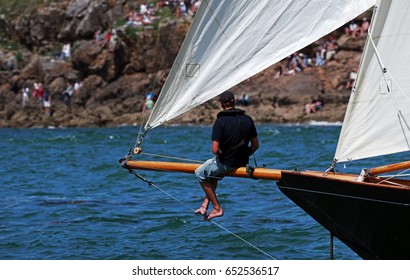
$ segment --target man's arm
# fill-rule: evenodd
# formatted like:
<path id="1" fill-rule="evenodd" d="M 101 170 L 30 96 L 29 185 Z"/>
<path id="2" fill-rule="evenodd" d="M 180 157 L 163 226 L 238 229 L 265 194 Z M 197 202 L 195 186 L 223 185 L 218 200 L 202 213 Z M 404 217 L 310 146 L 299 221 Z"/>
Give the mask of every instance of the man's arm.
<path id="1" fill-rule="evenodd" d="M 221 154 L 219 141 L 215 140 L 213 140 L 212 145 L 212 153 L 213 153 L 218 156 Z"/>
<path id="2" fill-rule="evenodd" d="M 257 137 L 255 137 L 251 139 L 251 144 L 249 148 L 250 152 L 249 156 L 250 155 L 252 155 L 259 147 L 259 142 Z"/>

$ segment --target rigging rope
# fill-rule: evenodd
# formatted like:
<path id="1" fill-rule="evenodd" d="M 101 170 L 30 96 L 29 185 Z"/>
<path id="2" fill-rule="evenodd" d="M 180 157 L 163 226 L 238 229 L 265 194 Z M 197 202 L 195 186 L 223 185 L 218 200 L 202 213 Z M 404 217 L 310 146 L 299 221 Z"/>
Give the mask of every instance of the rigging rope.
<path id="1" fill-rule="evenodd" d="M 136 173 L 133 169 L 129 169 L 129 172 L 134 175 L 138 178 L 145 182 L 150 186 L 156 187 L 155 188 L 173 199 L 192 211 L 196 211 L 195 210 L 184 202 L 174 196 L 156 185 L 151 181 L 148 180 L 142 176 Z M 210 222 L 224 230 L 234 236 L 248 245 L 253 248 L 270 258 L 276 260 L 273 256 L 264 251 L 255 245 L 254 245 L 248 241 L 229 230 L 213 220 L 209 220 Z"/>
<path id="2" fill-rule="evenodd" d="M 408 188 L 410 187 L 407 185 L 397 183 L 389 181 L 390 179 L 394 179 L 396 177 L 407 176 L 409 175 L 404 173 L 410 170 L 410 169 L 406 169 L 396 174 L 385 176 L 380 176 L 381 178 L 385 178 L 382 181 L 378 182 L 378 184 L 387 183 L 394 185 L 400 186 Z"/>
<path id="3" fill-rule="evenodd" d="M 164 155 L 159 154 L 147 153 L 143 152 L 140 154 L 145 155 L 156 157 L 161 157 L 170 159 L 174 159 L 184 161 L 195 162 L 199 163 L 203 163 L 203 161 L 197 160 L 192 159 L 184 158 L 177 157 Z"/>
<path id="4" fill-rule="evenodd" d="M 157 69 L 155 73 L 154 79 L 151 86 L 154 93 L 157 86 L 158 78 L 158 74 L 159 70 L 163 67 L 165 60 L 166 54 L 166 50 L 168 49 L 171 39 L 172 34 L 174 34 L 176 26 L 176 24 L 174 24 L 172 30 L 171 28 L 171 32 L 168 32 L 168 36 L 165 45 L 162 49 L 162 53 L 160 62 L 157 65 Z M 134 146 L 132 150 L 138 147 L 142 144 L 143 139 L 151 128 L 148 126 L 144 129 L 144 125 L 148 119 L 147 115 L 145 110 L 143 113 L 143 118 L 141 119 L 141 123 L 139 131 L 137 135 L 137 138 L 134 144 Z"/>
<path id="5" fill-rule="evenodd" d="M 409 99 L 409 97 L 407 93 L 403 91 L 403 90 L 390 73 L 384 65 L 382 61 L 376 46 L 373 40 L 372 35 L 369 31 L 369 39 L 372 45 L 378 62 L 381 69 L 384 80 L 386 84 L 387 90 L 393 101 L 394 106 L 396 110 L 398 118 L 399 121 L 408 147 L 410 148 L 410 144 L 405 131 L 405 127 L 403 127 L 403 125 L 402 120 L 407 129 L 407 131 L 410 131 L 410 127 L 408 123 L 403 115 L 401 110 L 400 109 L 397 101 L 394 95 L 393 94 L 392 90 L 389 86 L 388 77 L 387 79 L 386 74 L 388 74 L 390 79 L 392 80 L 395 85 L 397 85 L 400 91 L 403 95 Z"/>

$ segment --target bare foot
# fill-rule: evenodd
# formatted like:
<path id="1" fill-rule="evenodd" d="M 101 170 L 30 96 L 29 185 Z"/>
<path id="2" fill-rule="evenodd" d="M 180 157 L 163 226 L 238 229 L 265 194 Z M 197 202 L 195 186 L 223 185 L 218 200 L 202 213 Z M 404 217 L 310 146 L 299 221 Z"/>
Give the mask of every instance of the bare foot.
<path id="1" fill-rule="evenodd" d="M 205 216 L 207 211 L 207 210 L 208 209 L 203 206 L 202 206 L 193 212 L 195 213 L 193 214 L 199 214 Z"/>
<path id="2" fill-rule="evenodd" d="M 222 208 L 218 209 L 220 210 L 213 209 L 210 213 L 205 219 L 206 220 L 210 220 L 214 218 L 223 216 L 224 214 L 224 212 Z"/>

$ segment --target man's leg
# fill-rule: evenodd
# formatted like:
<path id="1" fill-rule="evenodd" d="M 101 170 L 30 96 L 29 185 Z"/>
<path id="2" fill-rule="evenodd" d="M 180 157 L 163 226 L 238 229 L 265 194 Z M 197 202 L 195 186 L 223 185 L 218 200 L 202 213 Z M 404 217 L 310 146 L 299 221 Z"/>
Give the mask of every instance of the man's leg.
<path id="1" fill-rule="evenodd" d="M 215 191 L 217 186 L 217 180 L 211 180 L 208 182 L 202 182 L 200 183 L 206 195 L 206 197 L 204 201 L 205 202 L 206 200 L 211 202 L 213 206 L 213 208 L 210 213 L 206 218 L 207 219 L 211 219 L 217 217 L 223 216 L 224 213 L 217 199 Z"/>
<path id="2" fill-rule="evenodd" d="M 206 215 L 208 207 L 210 201 L 209 201 L 208 197 L 205 197 L 203 202 L 200 208 L 199 208 L 194 211 L 194 214 Z"/>
<path id="3" fill-rule="evenodd" d="M 216 178 L 221 176 L 219 175 L 227 171 L 223 169 L 226 168 L 221 164 L 214 158 L 208 160 L 194 171 L 197 177 L 200 184 L 205 193 L 205 198 L 200 208 L 194 211 L 195 214 L 200 214 L 206 216 L 205 219 L 211 219 L 215 217 L 223 216 L 223 211 L 218 201 L 215 193 L 217 186 L 218 182 Z M 207 217 L 206 215 L 207 211 L 210 201 L 213 205 L 213 209 Z"/>
<path id="4" fill-rule="evenodd" d="M 207 173 L 206 168 L 213 163 L 213 159 L 210 159 L 205 162 L 199 167 L 195 170 L 195 174 L 201 185 L 201 181 L 203 180 L 207 180 L 205 178 Z M 207 213 L 207 211 L 210 201 L 205 191 L 205 197 L 202 204 L 200 208 L 196 209 L 194 212 L 194 214 L 200 214 L 205 216 Z"/>

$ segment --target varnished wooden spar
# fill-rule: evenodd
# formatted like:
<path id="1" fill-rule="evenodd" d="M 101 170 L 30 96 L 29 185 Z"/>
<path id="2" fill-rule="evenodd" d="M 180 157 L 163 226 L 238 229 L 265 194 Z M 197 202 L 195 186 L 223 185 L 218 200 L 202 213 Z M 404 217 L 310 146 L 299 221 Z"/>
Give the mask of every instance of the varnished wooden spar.
<path id="1" fill-rule="evenodd" d="M 402 162 L 388 165 L 377 167 L 372 168 L 368 170 L 368 174 L 371 175 L 376 175 L 389 172 L 401 170 L 405 169 L 410 168 L 410 161 L 405 161 L 407 162 Z"/>
<path id="2" fill-rule="evenodd" d="M 125 160 L 120 163 L 124 168 L 131 169 L 149 170 L 160 171 L 169 171 L 189 173 L 193 173 L 201 164 L 188 163 L 170 162 L 146 161 L 125 161 Z M 241 167 L 227 174 L 226 176 L 249 178 L 262 179 L 279 181 L 281 177 L 281 170 L 261 168 L 255 168 L 252 177 L 247 173 L 245 167 Z"/>
<path id="3" fill-rule="evenodd" d="M 129 169 L 147 170 L 158 171 L 175 172 L 194 173 L 196 169 L 200 166 L 200 164 L 188 163 L 173 162 L 151 161 L 139 161 L 131 160 L 127 161 L 123 160 L 121 163 L 122 167 Z M 262 179 L 269 180 L 279 181 L 283 170 L 262 168 L 255 168 L 252 177 L 248 174 L 245 167 L 241 167 L 227 174 L 226 176 L 246 178 Z M 355 181 L 358 175 L 348 174 L 338 174 L 328 173 L 325 177 L 326 177 L 338 180 L 342 180 Z M 302 171 L 304 172 L 296 171 L 304 174 L 308 176 L 324 177 L 324 176 L 323 172 L 315 171 Z"/>

